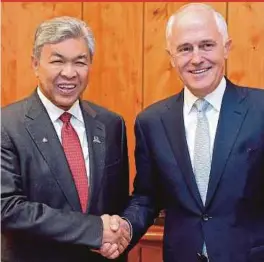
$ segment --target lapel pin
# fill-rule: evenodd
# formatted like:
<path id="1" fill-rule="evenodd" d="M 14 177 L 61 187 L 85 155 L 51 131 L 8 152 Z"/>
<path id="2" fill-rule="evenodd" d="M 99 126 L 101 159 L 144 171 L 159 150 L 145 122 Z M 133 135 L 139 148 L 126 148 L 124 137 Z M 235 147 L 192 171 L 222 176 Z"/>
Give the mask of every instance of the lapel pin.
<path id="1" fill-rule="evenodd" d="M 48 141 L 48 139 L 44 137 L 42 140 L 43 143 L 47 143 Z"/>
<path id="2" fill-rule="evenodd" d="M 95 143 L 101 143 L 101 142 L 98 136 L 94 136 L 93 141 Z"/>

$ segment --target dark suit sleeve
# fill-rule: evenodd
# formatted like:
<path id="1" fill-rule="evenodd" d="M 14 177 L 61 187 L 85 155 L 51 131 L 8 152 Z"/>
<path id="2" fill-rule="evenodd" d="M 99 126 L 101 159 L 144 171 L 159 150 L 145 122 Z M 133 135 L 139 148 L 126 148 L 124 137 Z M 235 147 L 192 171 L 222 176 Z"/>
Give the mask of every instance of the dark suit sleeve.
<path id="1" fill-rule="evenodd" d="M 123 217 L 130 221 L 133 231 L 133 237 L 131 243 L 131 247 L 140 239 L 147 230 L 150 225 L 152 225 L 160 210 L 159 195 L 157 173 L 158 172 L 151 155 L 151 153 L 142 129 L 138 118 L 135 125 L 136 146 L 135 153 L 135 157 L 137 172 L 134 182 L 134 189 L 131 200 L 128 207 L 124 212 Z"/>
<path id="2" fill-rule="evenodd" d="M 101 246 L 103 228 L 101 218 L 96 216 L 83 214 L 76 212 L 58 210 L 41 203 L 29 201 L 23 192 L 24 185 L 27 181 L 22 182 L 20 170 L 21 170 L 19 155 L 10 137 L 2 126 L 1 131 L 1 221 L 2 231 L 26 233 L 26 234 L 41 237 L 63 243 L 68 243 L 80 245 L 85 245 L 93 248 L 97 248 Z"/>

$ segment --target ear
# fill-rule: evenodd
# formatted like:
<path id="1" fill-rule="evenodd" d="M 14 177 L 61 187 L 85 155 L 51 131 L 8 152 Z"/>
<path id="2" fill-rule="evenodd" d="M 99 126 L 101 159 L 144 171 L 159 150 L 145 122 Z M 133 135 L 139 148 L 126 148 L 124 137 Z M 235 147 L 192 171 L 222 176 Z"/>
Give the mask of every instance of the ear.
<path id="1" fill-rule="evenodd" d="M 175 67 L 175 62 L 172 55 L 171 54 L 171 53 L 167 47 L 166 49 L 165 49 L 167 53 L 170 57 L 170 62 L 173 68 Z"/>
<path id="2" fill-rule="evenodd" d="M 230 51 L 231 49 L 232 43 L 232 39 L 228 39 L 226 43 L 225 42 L 224 51 L 224 58 L 227 59 Z"/>
<path id="3" fill-rule="evenodd" d="M 38 74 L 39 64 L 39 59 L 38 59 L 34 56 L 32 54 L 31 59 L 31 65 L 34 71 L 37 78 L 38 78 Z"/>

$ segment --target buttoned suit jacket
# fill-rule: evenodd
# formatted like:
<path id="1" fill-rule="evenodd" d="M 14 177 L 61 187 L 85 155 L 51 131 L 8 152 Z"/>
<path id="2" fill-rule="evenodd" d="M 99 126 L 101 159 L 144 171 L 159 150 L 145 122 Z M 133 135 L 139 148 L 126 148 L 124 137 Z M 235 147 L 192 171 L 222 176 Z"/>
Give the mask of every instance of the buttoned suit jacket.
<path id="1" fill-rule="evenodd" d="M 86 212 L 82 213 L 77 191 L 61 144 L 53 125 L 45 109 L 36 92 L 30 97 L 2 109 L 1 140 L 1 203 L 2 261 L 29 262 L 47 261 L 51 262 L 66 261 L 70 262 L 83 261 L 106 261 L 103 257 L 91 251 L 91 248 L 99 248 L 102 242 L 103 226 L 99 215 L 106 214 L 118 214 L 124 209 L 128 196 L 128 166 L 126 133 L 124 121 L 120 116 L 92 103 L 85 101 L 79 101 L 84 119 L 89 150 L 90 173 L 89 178 L 89 198 Z M 125 261 L 125 255 L 118 260 Z"/>
<path id="2" fill-rule="evenodd" d="M 264 256 L 264 96 L 264 91 L 236 86 L 227 79 L 227 86 L 224 94 L 215 138 L 208 191 L 205 206 L 202 202 L 192 169 L 185 133 L 183 114 L 183 92 L 152 105 L 138 115 L 135 126 L 136 142 L 136 149 L 135 153 L 137 170 L 132 200 L 124 215 L 131 222 L 133 229 L 133 238 L 131 247 L 135 244 L 153 222 L 160 209 L 165 209 L 163 256 L 165 262 L 192 262 L 199 261 L 197 253 L 201 253 L 205 241 L 210 262 L 264 262 Z"/>

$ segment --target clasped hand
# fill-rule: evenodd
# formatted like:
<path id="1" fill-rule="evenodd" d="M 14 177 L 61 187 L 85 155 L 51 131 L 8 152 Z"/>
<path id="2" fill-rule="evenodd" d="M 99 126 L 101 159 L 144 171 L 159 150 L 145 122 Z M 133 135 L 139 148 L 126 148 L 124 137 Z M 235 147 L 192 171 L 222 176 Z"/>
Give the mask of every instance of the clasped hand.
<path id="1" fill-rule="evenodd" d="M 110 216 L 108 215 L 102 215 L 101 218 L 103 222 L 103 236 L 102 245 L 100 249 L 100 254 L 109 259 L 114 259 L 124 252 L 128 245 L 131 239 L 130 228 L 128 222 L 117 215 Z"/>

